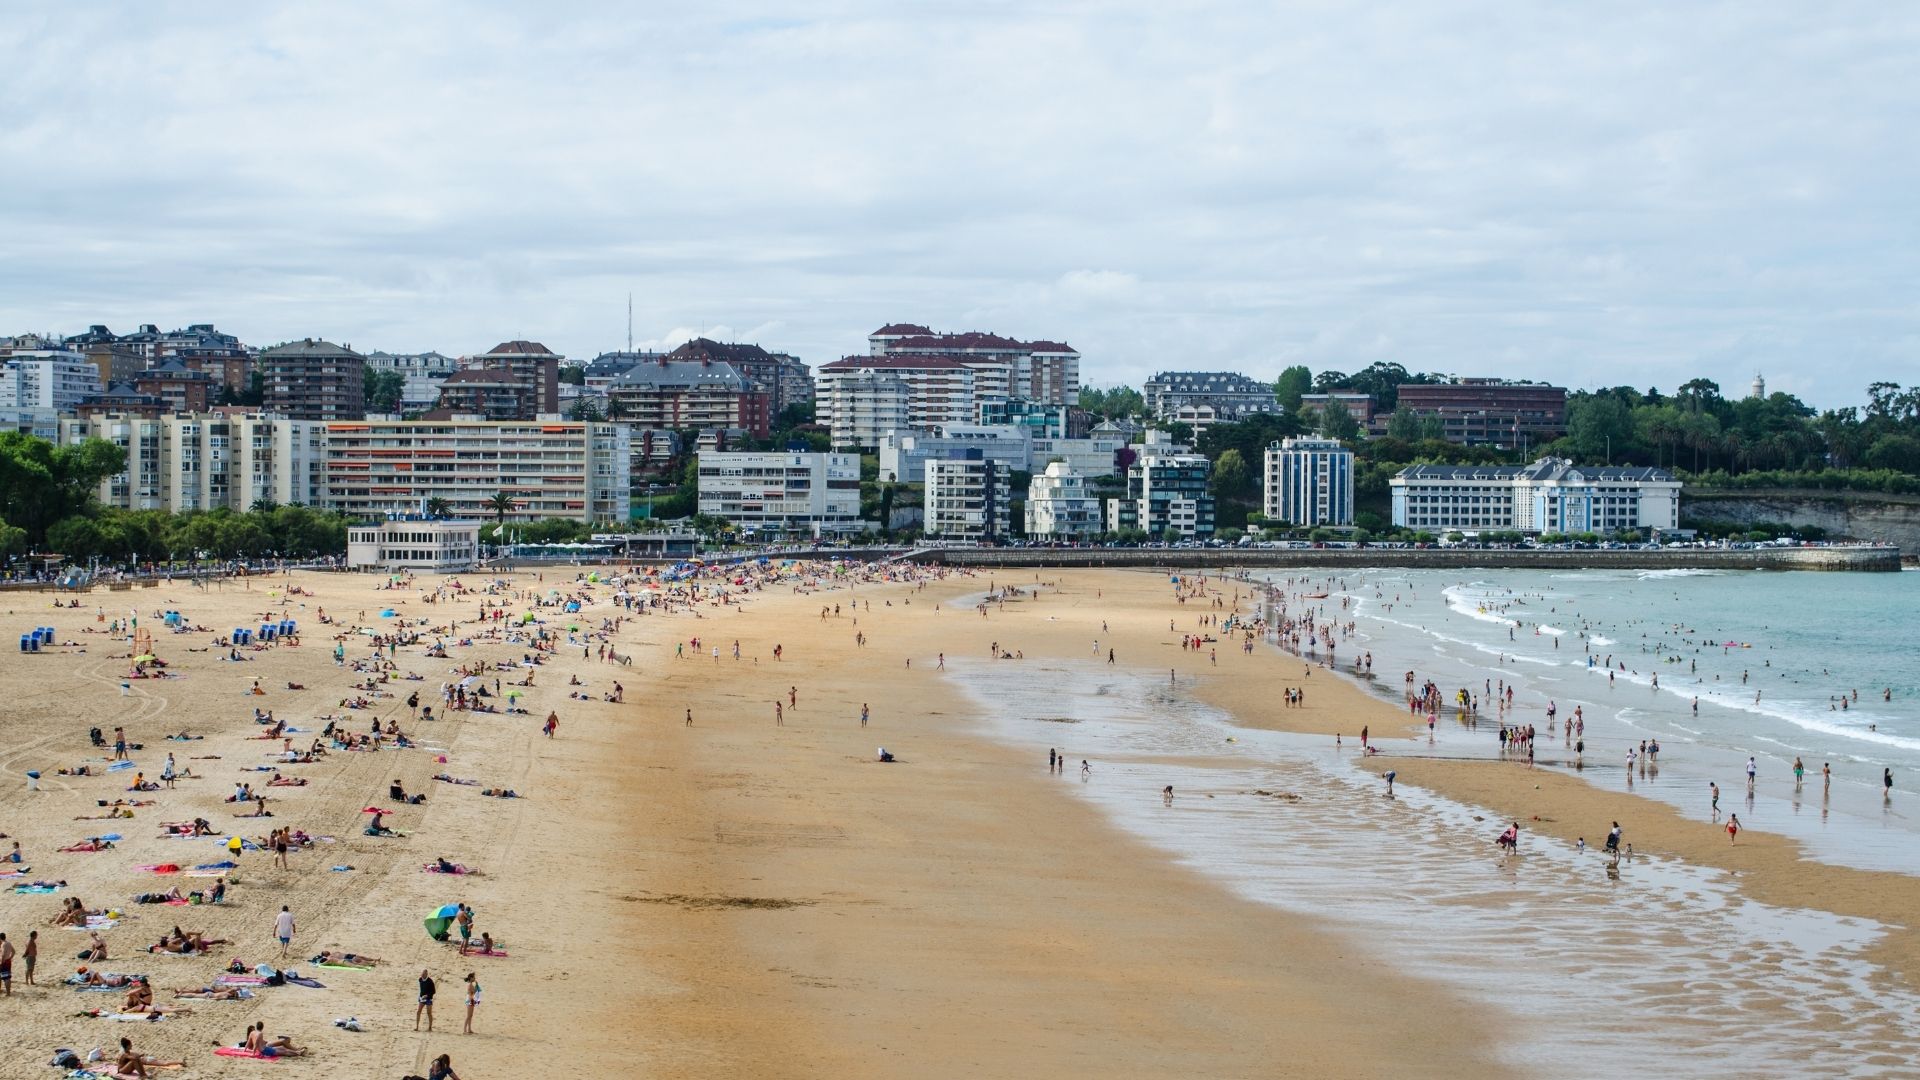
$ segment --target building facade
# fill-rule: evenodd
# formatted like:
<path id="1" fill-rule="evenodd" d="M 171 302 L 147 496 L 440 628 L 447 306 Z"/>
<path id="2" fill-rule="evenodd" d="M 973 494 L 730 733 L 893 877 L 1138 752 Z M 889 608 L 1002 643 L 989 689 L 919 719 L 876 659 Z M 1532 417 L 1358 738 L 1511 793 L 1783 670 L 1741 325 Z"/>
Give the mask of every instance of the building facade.
<path id="1" fill-rule="evenodd" d="M 460 369 L 455 359 L 434 351 L 406 354 L 375 351 L 365 354 L 368 368 L 377 372 L 396 372 L 402 376 L 401 409 L 402 413 L 419 413 L 435 408 L 439 401 L 441 383 Z"/>
<path id="2" fill-rule="evenodd" d="M 1316 438 L 1290 438 L 1271 444 L 1264 454 L 1263 513 L 1270 520 L 1298 526 L 1351 526 L 1354 520 L 1354 454 L 1335 440 Z"/>
<path id="3" fill-rule="evenodd" d="M 819 385 L 818 418 L 828 426 L 833 447 L 869 450 L 877 449 L 888 434 L 909 429 L 908 418 L 912 392 L 906 381 L 890 373 L 878 371 L 837 372 L 829 374 L 823 370 Z"/>
<path id="4" fill-rule="evenodd" d="M 1151 450 L 1128 468 L 1126 497 L 1107 500 L 1107 530 L 1139 529 L 1156 536 L 1169 534 L 1188 539 L 1209 539 L 1215 531 L 1215 501 L 1209 489 L 1211 462 L 1202 455 Z"/>
<path id="5" fill-rule="evenodd" d="M 410 516 L 350 526 L 348 530 L 347 562 L 350 569 L 414 570 L 438 573 L 449 573 L 469 569 L 478 562 L 480 522 Z"/>
<path id="6" fill-rule="evenodd" d="M 987 459 L 997 461 L 1016 471 L 1024 471 L 1030 468 L 1033 441 L 1028 433 L 1020 427 L 962 424 L 942 424 L 934 434 L 897 429 L 882 436 L 877 453 L 878 478 L 890 482 L 914 482 L 922 478 L 926 461 L 948 458 L 961 451 L 978 450 Z"/>
<path id="7" fill-rule="evenodd" d="M 1434 531 L 1513 531 L 1529 533 L 1607 533 L 1676 528 L 1679 521 L 1679 481 L 1664 470 L 1638 467 L 1576 466 L 1564 459 L 1542 458 L 1526 466 L 1411 466 L 1390 480 L 1393 524 L 1397 527 Z"/>
<path id="8" fill-rule="evenodd" d="M 548 518 L 626 522 L 630 509 L 630 451 L 628 429 L 621 424 L 574 422 L 495 422 L 475 420 L 416 420 L 326 424 L 324 506 L 366 520 L 416 512 L 430 500 L 445 499 L 452 517 L 526 522 Z M 496 495 L 506 495 L 513 504 L 503 512 L 491 504 Z"/>
<path id="9" fill-rule="evenodd" d="M 771 352 L 756 344 L 720 343 L 704 338 L 696 338 L 665 354 L 669 361 L 693 363 L 723 363 L 729 365 L 767 396 L 769 413 L 776 416 L 788 406 L 813 400 L 812 378 L 806 365 L 791 355 Z"/>
<path id="10" fill-rule="evenodd" d="M 755 535 L 821 537 L 860 532 L 860 458 L 854 454 L 797 452 L 702 452 L 698 456 L 698 512 L 724 519 Z"/>
<path id="11" fill-rule="evenodd" d="M 1468 445 L 1488 445 L 1503 449 L 1543 444 L 1565 435 L 1566 388 L 1484 378 L 1465 378 L 1442 384 L 1405 384 L 1398 387 L 1397 407 L 1420 417 L 1436 417 L 1442 422 L 1446 441 Z"/>
<path id="12" fill-rule="evenodd" d="M 770 395 L 726 363 L 706 361 L 676 361 L 664 356 L 656 361 L 638 364 L 613 379 L 606 389 L 608 415 L 643 428 L 741 428 L 762 439 L 770 432 Z"/>
<path id="13" fill-rule="evenodd" d="M 1143 393 L 1147 407 L 1153 416 L 1161 420 L 1194 423 L 1197 418 L 1205 424 L 1240 421 L 1251 415 L 1276 412 L 1278 408 L 1273 386 L 1235 372 L 1167 371 L 1158 373 L 1146 382 Z"/>
<path id="14" fill-rule="evenodd" d="M 87 397 L 100 393 L 103 389 L 98 367 L 82 354 L 63 349 L 13 351 L 0 369 L 0 410 L 32 409 L 71 411 Z"/>
<path id="15" fill-rule="evenodd" d="M 365 415 L 365 357 L 351 349 L 325 341 L 310 338 L 263 349 L 258 361 L 263 380 L 263 406 L 267 411 L 294 419 L 329 422 L 364 419 Z"/>
<path id="16" fill-rule="evenodd" d="M 102 438 L 126 451 L 127 470 L 104 480 L 96 494 L 102 505 L 124 510 L 203 511 L 225 508 L 241 512 L 261 503 L 322 506 L 324 443 L 322 424 L 237 410 L 200 413 L 134 414 L 102 412 L 60 421 L 59 441 L 70 446 L 88 438 Z"/>
<path id="17" fill-rule="evenodd" d="M 526 399 L 532 408 L 523 414 L 502 419 L 529 420 L 557 416 L 559 412 L 559 369 L 563 358 L 541 343 L 518 339 L 500 343 L 485 353 L 463 358 L 459 364 L 463 371 L 501 371 L 509 373 L 525 388 Z"/>
<path id="18" fill-rule="evenodd" d="M 851 357 L 821 365 L 816 379 L 820 395 L 827 403 L 832 417 L 835 399 L 846 396 L 840 387 L 844 380 L 863 381 L 868 375 L 884 375 L 897 378 L 908 390 L 905 426 L 927 432 L 944 423 L 971 423 L 975 414 L 975 369 L 948 357 L 915 356 Z M 835 445 L 872 445 L 865 443 L 840 443 L 837 436 Z"/>
<path id="19" fill-rule="evenodd" d="M 987 458 L 977 449 L 956 451 L 952 457 L 924 462 L 923 530 L 927 536 L 948 540 L 985 541 L 1006 537 L 1010 525 L 1010 471 L 1004 463 Z"/>
<path id="20" fill-rule="evenodd" d="M 1049 404 L 1071 405 L 1078 402 L 1080 354 L 1064 343 L 1049 341 L 1022 341 L 987 332 L 937 333 L 919 324 L 890 324 L 869 335 L 870 356 L 921 356 L 940 357 L 960 362 L 974 372 L 974 391 L 983 396 L 1022 398 Z"/>
<path id="21" fill-rule="evenodd" d="M 439 395 L 434 408 L 435 417 L 461 415 L 499 421 L 530 420 L 535 418 L 538 388 L 526 378 L 504 369 L 466 369 L 449 374 L 440 383 Z"/>
<path id="22" fill-rule="evenodd" d="M 1103 529 L 1100 501 L 1091 495 L 1084 477 L 1062 462 L 1049 463 L 1044 472 L 1035 474 L 1030 480 L 1025 507 L 1025 528 L 1029 537 L 1059 539 L 1086 538 L 1097 534 Z"/>

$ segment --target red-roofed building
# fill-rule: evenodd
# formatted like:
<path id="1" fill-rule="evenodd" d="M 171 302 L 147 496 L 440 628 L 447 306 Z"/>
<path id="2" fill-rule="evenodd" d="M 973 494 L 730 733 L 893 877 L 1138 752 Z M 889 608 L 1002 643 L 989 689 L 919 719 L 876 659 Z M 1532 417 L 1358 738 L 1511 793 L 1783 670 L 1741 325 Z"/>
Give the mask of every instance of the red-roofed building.
<path id="1" fill-rule="evenodd" d="M 890 324 L 868 337 L 872 356 L 927 355 L 952 356 L 974 371 L 974 391 L 977 397 L 1001 397 L 1070 405 L 1077 402 L 1079 387 L 1079 353 L 1063 343 L 1048 341 L 1025 342 L 989 332 L 938 333 L 914 324 Z"/>

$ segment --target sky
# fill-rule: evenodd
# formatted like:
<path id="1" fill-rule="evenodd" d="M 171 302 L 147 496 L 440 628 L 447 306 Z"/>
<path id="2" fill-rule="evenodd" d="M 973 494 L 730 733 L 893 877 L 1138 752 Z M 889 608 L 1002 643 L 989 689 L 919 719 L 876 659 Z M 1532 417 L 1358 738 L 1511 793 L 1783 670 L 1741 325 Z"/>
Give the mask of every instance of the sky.
<path id="1" fill-rule="evenodd" d="M 1226 369 L 1269 379 L 1290 364 L 1349 372 L 1384 359 L 1412 370 L 1666 390 L 1697 376 L 1742 394 L 1755 374 L 1821 408 L 1858 403 L 1871 381 L 1920 382 L 1920 6 L 1879 3 L 1044 3 L 639 4 L 434 2 L 221 5 L 23 0 L 0 11 L 0 333 L 212 322 L 255 345 L 314 335 L 369 350 L 471 353 L 524 337 L 581 360 L 626 345 L 628 294 L 636 345 L 669 346 L 699 334 L 792 352 L 813 364 L 865 351 L 867 333 L 890 321 L 1071 342 L 1087 385 L 1138 384 L 1159 369 Z"/>

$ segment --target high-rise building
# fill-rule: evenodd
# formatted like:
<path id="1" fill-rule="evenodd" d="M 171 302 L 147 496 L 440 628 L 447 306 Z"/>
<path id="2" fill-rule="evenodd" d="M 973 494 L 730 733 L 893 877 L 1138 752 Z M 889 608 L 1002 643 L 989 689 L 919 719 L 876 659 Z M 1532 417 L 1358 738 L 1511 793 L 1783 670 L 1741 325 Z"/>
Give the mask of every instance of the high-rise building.
<path id="1" fill-rule="evenodd" d="M 1009 531 L 1010 472 L 1005 463 L 987 458 L 977 449 L 955 451 L 950 458 L 927 460 L 924 465 L 923 530 L 926 535 L 943 539 L 981 541 L 1005 537 Z"/>
<path id="2" fill-rule="evenodd" d="M 1271 444 L 1265 453 L 1263 514 L 1271 520 L 1299 526 L 1348 526 L 1354 522 L 1354 454 L 1336 440 L 1315 438 L 1289 438 Z"/>
<path id="3" fill-rule="evenodd" d="M 131 382 L 137 392 L 160 398 L 171 412 L 205 413 L 214 402 L 216 395 L 216 381 L 205 371 L 189 369 L 184 362 L 176 358 L 168 358 L 137 374 Z"/>
<path id="4" fill-rule="evenodd" d="M 460 366 L 465 370 L 500 370 L 509 372 L 527 387 L 527 400 L 532 406 L 532 412 L 512 419 L 530 420 L 559 414 L 559 366 L 562 358 L 540 343 L 523 340 L 515 340 L 500 343 L 486 353 L 464 358 Z"/>
<path id="5" fill-rule="evenodd" d="M 70 411 L 87 397 L 99 393 L 102 388 L 98 368 L 83 355 L 64 349 L 13 350 L 0 368 L 0 410 L 32 409 Z"/>
<path id="6" fill-rule="evenodd" d="M 1021 341 L 986 332 L 938 333 L 917 324 L 890 324 L 869 335 L 871 356 L 922 356 L 950 358 L 974 370 L 974 390 L 978 395 L 1023 398 L 1050 404 L 1075 404 L 1078 398 L 1080 354 L 1064 343 L 1049 341 Z"/>
<path id="7" fill-rule="evenodd" d="M 103 481 L 96 495 L 103 505 L 120 509 L 178 512 L 226 509 L 244 511 L 259 503 L 320 505 L 323 450 L 322 424 L 245 411 L 226 410 L 200 413 L 94 413 L 60 421 L 59 441 L 71 445 L 93 436 L 120 446 L 127 454 L 127 470 Z"/>
<path id="8" fill-rule="evenodd" d="M 329 421 L 357 420 L 365 417 L 365 358 L 354 350 L 325 341 L 308 338 L 264 349 L 258 359 L 263 378 L 263 406 L 267 411 L 294 419 Z"/>
<path id="9" fill-rule="evenodd" d="M 1210 538 L 1215 530 L 1215 501 L 1209 489 L 1211 462 L 1202 455 L 1151 448 L 1128 468 L 1126 497 L 1107 500 L 1107 530 L 1139 529 L 1156 536 L 1167 534 L 1200 539 Z"/>
<path id="10" fill-rule="evenodd" d="M 441 380 L 438 401 L 428 418 L 435 419 L 468 416 L 497 421 L 532 420 L 537 412 L 535 397 L 538 389 L 531 381 L 503 368 L 458 370 Z"/>
<path id="11" fill-rule="evenodd" d="M 1091 536 L 1102 530 L 1100 501 L 1089 492 L 1085 478 L 1062 462 L 1053 462 L 1041 473 L 1034 474 L 1030 482 L 1025 507 L 1025 527 L 1029 536 L 1047 538 L 1073 538 Z"/>
<path id="12" fill-rule="evenodd" d="M 789 405 L 813 400 L 812 384 L 806 365 L 791 355 L 771 352 L 756 344 L 720 343 L 704 338 L 695 338 L 666 354 L 669 361 L 728 364 L 768 396 L 770 415 L 777 415 Z"/>
<path id="13" fill-rule="evenodd" d="M 939 356 L 891 355 L 879 357 L 849 357 L 821 365 L 816 376 L 821 398 L 831 401 L 836 396 L 836 385 L 843 380 L 875 373 L 893 376 L 905 384 L 909 393 L 905 426 L 928 431 L 940 424 L 972 422 L 975 413 L 976 369 L 951 358 Z M 836 436 L 836 445 L 866 445 L 840 443 Z"/>
<path id="14" fill-rule="evenodd" d="M 674 360 L 664 355 L 659 360 L 638 364 L 612 380 L 606 390 L 608 414 L 640 428 L 707 429 L 741 428 L 759 439 L 770 434 L 770 395 L 725 362 Z"/>
<path id="15" fill-rule="evenodd" d="M 698 456 L 698 512 L 726 519 L 751 534 L 818 538 L 860 531 L 860 459 L 856 454 L 796 452 L 702 452 Z"/>
<path id="16" fill-rule="evenodd" d="M 630 451 L 628 429 L 619 423 L 423 420 L 338 423 L 326 425 L 325 506 L 365 519 L 418 511 L 428 500 L 446 499 L 452 516 L 489 520 L 529 521 L 549 518 L 625 522 L 629 516 Z M 493 505 L 495 496 L 505 496 L 512 504 L 503 510 Z"/>
<path id="17" fill-rule="evenodd" d="M 907 382 L 890 371 L 861 370 L 826 372 L 827 364 L 822 371 L 818 420 L 829 426 L 831 445 L 837 448 L 877 449 L 885 437 L 894 432 L 909 430 L 908 420 L 912 391 Z"/>

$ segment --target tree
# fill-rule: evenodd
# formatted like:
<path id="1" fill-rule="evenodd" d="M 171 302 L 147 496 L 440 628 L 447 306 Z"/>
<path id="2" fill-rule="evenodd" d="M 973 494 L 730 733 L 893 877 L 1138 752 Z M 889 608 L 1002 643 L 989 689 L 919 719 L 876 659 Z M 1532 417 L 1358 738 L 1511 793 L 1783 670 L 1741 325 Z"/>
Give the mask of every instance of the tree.
<path id="1" fill-rule="evenodd" d="M 567 365 L 560 368 L 558 372 L 558 379 L 559 383 L 579 386 L 584 384 L 584 367 L 577 365 Z"/>
<path id="2" fill-rule="evenodd" d="M 370 366 L 363 368 L 363 387 L 365 408 L 368 412 L 385 413 L 399 413 L 406 378 L 396 370 L 376 370 Z"/>
<path id="3" fill-rule="evenodd" d="M 1607 460 L 1616 446 L 1623 452 L 1628 449 L 1634 434 L 1633 417 L 1630 408 L 1612 396 L 1581 395 L 1568 402 L 1566 440 L 1577 456 L 1589 461 Z"/>
<path id="4" fill-rule="evenodd" d="M 1237 498 L 1243 495 L 1249 484 L 1250 472 L 1246 459 L 1238 449 L 1227 449 L 1219 455 L 1212 467 L 1211 484 L 1214 494 L 1221 499 Z"/>
<path id="5" fill-rule="evenodd" d="M 1319 433 L 1324 437 L 1343 441 L 1358 438 L 1360 431 L 1359 424 L 1348 411 L 1345 404 L 1336 399 L 1329 399 L 1320 413 L 1319 424 Z"/>
<path id="6" fill-rule="evenodd" d="M 429 517 L 438 518 L 447 518 L 453 513 L 453 507 L 450 501 L 442 497 L 430 497 L 425 504 L 425 512 Z"/>
<path id="7" fill-rule="evenodd" d="M 497 523 L 504 523 L 505 515 L 517 507 L 517 501 L 508 493 L 502 490 L 484 500 L 484 506 L 495 514 Z"/>
<path id="8" fill-rule="evenodd" d="M 1313 385 L 1313 375 L 1306 366 L 1295 365 L 1284 369 L 1275 383 L 1275 397 L 1279 411 L 1285 414 L 1295 414 L 1300 407 L 1302 396 L 1311 390 Z"/>

